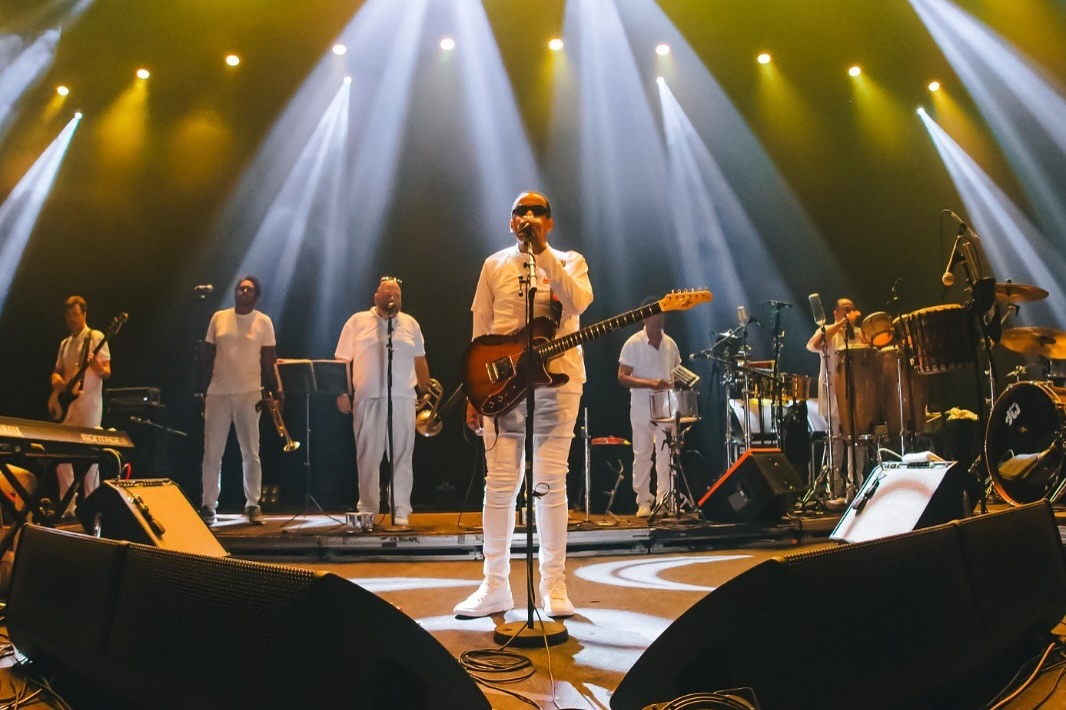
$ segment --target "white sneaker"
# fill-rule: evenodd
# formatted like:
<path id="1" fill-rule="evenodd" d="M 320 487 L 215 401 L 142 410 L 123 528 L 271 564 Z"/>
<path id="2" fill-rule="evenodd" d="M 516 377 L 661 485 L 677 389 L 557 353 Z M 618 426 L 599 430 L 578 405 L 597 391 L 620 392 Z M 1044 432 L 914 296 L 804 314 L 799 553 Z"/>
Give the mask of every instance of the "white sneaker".
<path id="1" fill-rule="evenodd" d="M 567 596 L 566 585 L 564 581 L 559 581 L 546 586 L 542 586 L 540 590 L 541 597 L 544 610 L 547 616 L 554 618 L 568 617 L 573 616 L 575 612 L 575 608 Z"/>
<path id="2" fill-rule="evenodd" d="M 641 518 L 645 518 L 650 517 L 652 509 L 651 506 L 644 504 L 639 505 L 636 513 L 636 517 Z"/>
<path id="3" fill-rule="evenodd" d="M 402 516 L 398 516 L 394 518 L 393 523 L 394 525 L 402 527 L 409 527 L 409 518 Z"/>
<path id="4" fill-rule="evenodd" d="M 491 614 L 511 610 L 514 606 L 512 595 L 509 587 L 490 587 L 487 582 L 482 582 L 478 589 L 466 599 L 454 607 L 453 611 L 457 616 L 474 618 L 487 616 Z"/>

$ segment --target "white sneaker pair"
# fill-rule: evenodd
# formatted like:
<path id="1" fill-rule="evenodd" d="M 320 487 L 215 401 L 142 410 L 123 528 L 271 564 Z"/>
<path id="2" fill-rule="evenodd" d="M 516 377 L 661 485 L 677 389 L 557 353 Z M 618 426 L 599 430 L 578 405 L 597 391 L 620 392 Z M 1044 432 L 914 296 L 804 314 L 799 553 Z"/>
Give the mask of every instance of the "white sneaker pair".
<path id="1" fill-rule="evenodd" d="M 650 517 L 652 509 L 651 505 L 643 504 L 639 504 L 636 514 L 636 517 L 641 518 L 645 518 Z"/>

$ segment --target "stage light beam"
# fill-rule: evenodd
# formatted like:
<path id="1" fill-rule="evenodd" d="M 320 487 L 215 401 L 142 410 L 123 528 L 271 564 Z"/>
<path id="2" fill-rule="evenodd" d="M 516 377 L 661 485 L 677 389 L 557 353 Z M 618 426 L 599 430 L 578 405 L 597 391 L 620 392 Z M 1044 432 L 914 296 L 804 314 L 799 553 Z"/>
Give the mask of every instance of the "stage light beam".
<path id="1" fill-rule="evenodd" d="M 44 203 L 48 197 L 65 155 L 81 118 L 78 112 L 65 126 L 58 135 L 39 157 L 0 205 L 0 312 L 2 312 L 21 259 Z"/>

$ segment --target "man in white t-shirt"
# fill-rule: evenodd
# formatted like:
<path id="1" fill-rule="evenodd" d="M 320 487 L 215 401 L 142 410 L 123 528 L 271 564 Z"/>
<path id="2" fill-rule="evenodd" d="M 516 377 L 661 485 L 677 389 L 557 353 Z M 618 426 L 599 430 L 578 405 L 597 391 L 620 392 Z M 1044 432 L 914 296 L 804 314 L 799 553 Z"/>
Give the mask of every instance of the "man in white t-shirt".
<path id="1" fill-rule="evenodd" d="M 672 372 L 681 362 L 679 351 L 675 341 L 663 331 L 664 315 L 660 313 L 645 320 L 643 328 L 628 339 L 621 350 L 617 378 L 620 385 L 630 388 L 633 462 L 633 488 L 637 498 L 637 517 L 649 517 L 656 498 L 661 500 L 666 491 L 666 475 L 670 457 L 660 452 L 666 430 L 651 421 L 651 398 L 653 392 L 671 389 L 673 380 Z M 654 454 L 658 495 L 653 498 L 650 488 L 653 453 Z M 649 305 L 658 299 L 651 298 L 644 301 L 641 306 Z"/>
<path id="2" fill-rule="evenodd" d="M 275 332 L 270 318 L 253 308 L 261 294 L 260 281 L 254 276 L 245 276 L 239 282 L 235 291 L 235 307 L 216 312 L 210 322 L 201 356 L 201 383 L 207 383 L 204 399 L 204 451 L 202 467 L 203 494 L 200 515 L 209 524 L 215 522 L 221 483 L 221 463 L 231 425 L 235 428 L 242 455 L 243 480 L 246 503 L 244 511 L 250 523 L 259 524 L 263 522 L 259 501 L 261 493 L 262 473 L 259 450 L 259 412 L 256 407 L 264 382 L 281 404 L 282 398 L 276 379 L 274 365 L 277 359 Z"/>
<path id="3" fill-rule="evenodd" d="M 79 395 L 70 404 L 62 423 L 81 427 L 99 427 L 102 419 L 102 382 L 111 376 L 111 367 L 109 347 L 106 342 L 93 357 L 92 353 L 104 339 L 104 333 L 87 327 L 87 305 L 83 298 L 75 295 L 66 299 L 64 315 L 70 335 L 61 342 L 51 381 L 53 390 L 63 390 L 81 368 L 83 363 L 87 364 Z M 56 471 L 59 487 L 59 499 L 62 500 L 74 481 L 73 466 L 69 463 L 58 464 Z M 93 492 L 99 485 L 98 465 L 93 464 L 83 476 L 81 494 L 83 498 Z M 70 513 L 74 509 L 72 504 L 64 513 Z"/>
<path id="4" fill-rule="evenodd" d="M 418 322 L 410 315 L 402 312 L 401 280 L 386 276 L 381 279 L 373 297 L 374 307 L 351 316 L 343 327 L 334 356 L 351 364 L 353 394 L 341 394 L 337 400 L 338 410 L 353 417 L 359 496 L 357 508 L 360 512 L 378 513 L 380 508 L 380 464 L 387 453 L 388 391 L 388 343 L 390 326 L 392 330 L 392 426 L 393 432 L 392 481 L 395 510 L 391 510 L 393 525 L 408 526 L 411 509 L 410 497 L 413 484 L 413 455 L 415 432 L 417 391 L 425 392 L 429 385 L 430 377 L 423 336 Z"/>

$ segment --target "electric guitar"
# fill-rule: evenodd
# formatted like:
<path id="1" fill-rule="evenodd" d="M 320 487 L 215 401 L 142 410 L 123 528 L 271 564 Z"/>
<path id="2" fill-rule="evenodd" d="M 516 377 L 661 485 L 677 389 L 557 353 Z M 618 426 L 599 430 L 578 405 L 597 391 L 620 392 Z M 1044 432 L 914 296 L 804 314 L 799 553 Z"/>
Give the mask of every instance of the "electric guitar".
<path id="1" fill-rule="evenodd" d="M 489 334 L 480 336 L 471 341 L 465 352 L 463 385 L 468 398 L 476 410 L 482 415 L 495 416 L 509 412 L 527 393 L 527 366 L 530 360 L 526 352 L 527 334 L 525 328 L 507 335 Z M 534 387 L 542 386 L 557 387 L 568 381 L 568 375 L 547 372 L 548 362 L 568 350 L 592 339 L 667 311 L 687 310 L 700 303 L 711 301 L 713 296 L 709 290 L 672 291 L 659 301 L 583 328 L 575 332 L 553 340 L 554 326 L 548 317 L 535 318 L 530 326 L 533 336 L 532 381 Z"/>
<path id="2" fill-rule="evenodd" d="M 84 358 L 82 364 L 79 369 L 63 388 L 53 390 L 48 400 L 48 413 L 51 420 L 59 422 L 64 419 L 72 402 L 80 396 L 83 382 L 91 359 L 96 356 L 110 338 L 118 332 L 128 319 L 128 314 L 120 311 L 112 320 L 102 339 L 89 356 Z"/>

